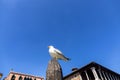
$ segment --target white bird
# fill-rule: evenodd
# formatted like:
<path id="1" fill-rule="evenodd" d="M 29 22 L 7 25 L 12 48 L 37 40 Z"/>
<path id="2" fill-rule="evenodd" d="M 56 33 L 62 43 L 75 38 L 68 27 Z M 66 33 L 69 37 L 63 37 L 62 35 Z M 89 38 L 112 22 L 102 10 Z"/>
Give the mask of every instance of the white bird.
<path id="1" fill-rule="evenodd" d="M 70 59 L 64 56 L 61 51 L 57 49 L 52 46 L 48 46 L 50 55 L 51 55 L 51 57 L 57 60 L 59 59 L 62 60 L 66 61 L 70 60 Z"/>

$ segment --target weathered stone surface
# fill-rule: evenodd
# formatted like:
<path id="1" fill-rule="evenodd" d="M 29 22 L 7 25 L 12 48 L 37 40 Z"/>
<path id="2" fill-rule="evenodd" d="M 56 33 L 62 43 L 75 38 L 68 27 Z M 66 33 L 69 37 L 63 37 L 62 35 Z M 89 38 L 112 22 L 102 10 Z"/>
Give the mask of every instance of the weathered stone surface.
<path id="1" fill-rule="evenodd" d="M 46 73 L 46 80 L 63 80 L 62 68 L 61 67 L 57 60 L 53 59 L 49 61 L 48 66 Z"/>

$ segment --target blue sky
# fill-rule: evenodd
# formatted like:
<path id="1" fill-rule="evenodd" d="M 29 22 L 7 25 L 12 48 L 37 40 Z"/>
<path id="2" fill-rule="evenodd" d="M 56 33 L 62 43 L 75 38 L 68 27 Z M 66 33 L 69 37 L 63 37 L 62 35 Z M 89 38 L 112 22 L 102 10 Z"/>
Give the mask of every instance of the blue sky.
<path id="1" fill-rule="evenodd" d="M 12 67 L 14 71 L 19 72 L 42 76 L 45 77 L 45 74 L 48 62 L 51 58 L 49 55 L 48 50 L 48 45 L 52 45 L 61 50 L 63 54 L 72 59 L 69 62 L 59 61 L 63 69 L 63 74 L 66 75 L 70 73 L 72 68 L 74 67 L 78 67 L 79 68 L 93 61 L 94 61 L 118 73 L 120 73 L 120 63 L 119 65 L 120 59 L 120 5 L 120 1 L 118 0 L 73 0 L 19 0 L 0 0 L 0 72 L 2 72 L 6 77 Z"/>

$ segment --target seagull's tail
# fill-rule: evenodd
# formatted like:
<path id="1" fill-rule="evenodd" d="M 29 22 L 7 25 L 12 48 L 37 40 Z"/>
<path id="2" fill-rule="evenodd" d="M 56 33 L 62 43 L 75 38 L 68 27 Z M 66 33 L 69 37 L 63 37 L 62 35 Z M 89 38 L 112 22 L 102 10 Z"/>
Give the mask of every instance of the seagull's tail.
<path id="1" fill-rule="evenodd" d="M 63 55 L 61 55 L 60 59 L 66 61 L 68 61 L 72 59 L 66 57 Z"/>
<path id="2" fill-rule="evenodd" d="M 70 61 L 72 59 L 68 58 L 65 58 L 64 61 Z"/>

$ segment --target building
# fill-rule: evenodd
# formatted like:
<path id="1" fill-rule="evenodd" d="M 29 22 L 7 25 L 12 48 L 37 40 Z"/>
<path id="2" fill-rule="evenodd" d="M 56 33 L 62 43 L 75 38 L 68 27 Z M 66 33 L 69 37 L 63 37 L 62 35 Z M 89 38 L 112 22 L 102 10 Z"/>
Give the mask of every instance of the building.
<path id="1" fill-rule="evenodd" d="M 3 75 L 4 74 L 0 73 L 0 80 L 1 80 L 1 79 Z"/>
<path id="2" fill-rule="evenodd" d="M 12 71 L 10 71 L 10 73 L 8 75 L 4 80 L 44 80 L 44 78 L 32 75 L 20 73 Z"/>
<path id="3" fill-rule="evenodd" d="M 75 68 L 72 70 L 74 71 L 64 77 L 64 80 L 120 80 L 120 74 L 117 73 L 112 71 L 111 70 L 104 67 L 94 62 L 91 62 L 91 63 L 79 69 Z"/>

